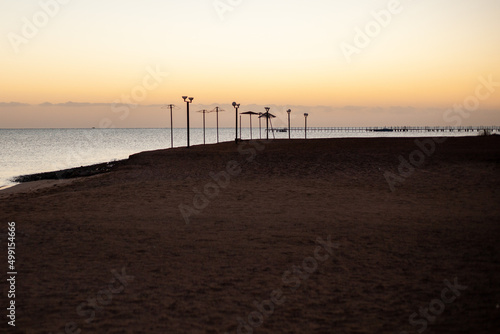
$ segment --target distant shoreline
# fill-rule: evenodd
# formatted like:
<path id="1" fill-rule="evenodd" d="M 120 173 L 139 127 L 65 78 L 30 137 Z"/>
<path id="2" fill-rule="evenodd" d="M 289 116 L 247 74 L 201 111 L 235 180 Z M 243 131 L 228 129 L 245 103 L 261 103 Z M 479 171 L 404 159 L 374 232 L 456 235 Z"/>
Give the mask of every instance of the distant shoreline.
<path id="1" fill-rule="evenodd" d="M 72 168 L 56 171 L 38 173 L 18 176 L 13 178 L 13 182 L 23 183 L 46 180 L 59 180 L 76 178 L 81 177 L 87 177 L 110 172 L 112 169 L 112 167 L 125 160 L 102 163 L 91 165 Z"/>

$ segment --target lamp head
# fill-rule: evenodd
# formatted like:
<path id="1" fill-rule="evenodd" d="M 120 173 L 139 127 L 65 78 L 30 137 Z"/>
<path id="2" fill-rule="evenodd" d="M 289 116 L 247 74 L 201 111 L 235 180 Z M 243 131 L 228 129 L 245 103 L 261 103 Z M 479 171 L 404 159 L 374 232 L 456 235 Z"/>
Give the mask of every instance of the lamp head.
<path id="1" fill-rule="evenodd" d="M 232 104 L 233 107 L 236 107 L 237 105 L 236 101 L 235 103 L 234 101 Z"/>
<path id="2" fill-rule="evenodd" d="M 308 113 L 304 113 L 304 116 L 307 117 L 310 115 Z"/>
<path id="3" fill-rule="evenodd" d="M 265 107 L 265 109 L 268 113 L 270 111 L 270 107 Z"/>
<path id="4" fill-rule="evenodd" d="M 189 97 L 187 96 L 182 96 L 183 100 L 186 101 L 186 99 Z"/>
<path id="5" fill-rule="evenodd" d="M 289 109 L 288 108 L 287 113 L 291 113 L 291 109 Z"/>
<path id="6" fill-rule="evenodd" d="M 191 104 L 194 99 L 193 97 L 189 97 L 190 102 Z"/>

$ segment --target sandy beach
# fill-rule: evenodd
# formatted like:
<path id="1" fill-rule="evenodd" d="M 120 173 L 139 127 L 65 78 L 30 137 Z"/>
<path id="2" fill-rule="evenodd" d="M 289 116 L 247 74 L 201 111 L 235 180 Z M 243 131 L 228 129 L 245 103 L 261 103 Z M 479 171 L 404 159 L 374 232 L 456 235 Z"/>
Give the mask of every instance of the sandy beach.
<path id="1" fill-rule="evenodd" d="M 444 140 L 404 138 L 249 141 L 138 153 L 114 165 L 108 173 L 69 180 L 37 181 L 0 191 L 1 252 L 6 259 L 7 222 L 16 222 L 16 326 L 9 333 L 421 333 L 494 333 L 500 326 L 500 136 L 455 138 Z M 1 279 L 2 301 L 10 286 Z M 8 328 L 4 302 L 1 328 Z"/>

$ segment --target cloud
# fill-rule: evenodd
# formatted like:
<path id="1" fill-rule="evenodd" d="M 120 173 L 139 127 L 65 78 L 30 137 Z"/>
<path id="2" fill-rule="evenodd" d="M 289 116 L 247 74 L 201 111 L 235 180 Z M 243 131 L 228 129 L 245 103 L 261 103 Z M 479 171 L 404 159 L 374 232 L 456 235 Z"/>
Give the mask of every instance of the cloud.
<path id="1" fill-rule="evenodd" d="M 99 103 L 81 102 L 77 102 L 67 101 L 69 102 L 61 103 L 56 103 L 46 102 L 39 104 L 38 105 L 38 106 L 45 107 L 110 107 L 108 108 L 114 107 L 127 106 L 127 104 L 119 103 Z M 136 107 L 145 107 L 160 108 L 165 105 L 161 104 L 152 104 L 150 105 L 139 105 Z M 134 107 L 135 109 L 135 104 Z"/>
<path id="2" fill-rule="evenodd" d="M 388 107 L 374 106 L 364 106 L 348 105 L 341 107 L 331 107 L 331 111 L 355 112 L 372 113 L 384 113 L 388 112 L 392 113 L 405 114 L 411 113 L 416 111 L 415 107 L 409 106 L 392 106 Z M 327 108 L 329 107 L 324 107 Z"/>
<path id="3" fill-rule="evenodd" d="M 45 102 L 38 105 L 44 107 L 50 106 L 48 107 L 104 107 L 111 106 L 114 104 L 106 103 L 95 103 L 81 102 L 77 102 L 67 101 L 69 102 L 62 103 L 58 103 L 54 104 L 49 102 Z"/>
<path id="4" fill-rule="evenodd" d="M 333 112 L 367 112 L 365 111 L 379 112 L 384 111 L 384 109 L 380 107 L 373 107 L 358 105 L 347 105 L 345 106 L 334 107 L 326 106 L 320 106 L 312 107 L 316 110 L 314 111 Z"/>
<path id="5" fill-rule="evenodd" d="M 26 106 L 30 106 L 29 104 L 17 102 L 0 102 L 0 107 L 15 107 Z"/>
<path id="6" fill-rule="evenodd" d="M 252 111 L 257 112 L 265 112 L 265 107 L 270 107 L 272 113 L 279 115 L 284 114 L 285 116 L 287 110 L 291 108 L 293 116 L 306 112 L 328 113 L 335 112 L 363 113 L 373 113 L 410 114 L 416 112 L 416 108 L 412 106 L 390 106 L 386 107 L 376 106 L 350 105 L 336 107 L 319 105 L 315 106 L 293 105 L 277 105 L 273 104 L 265 105 L 250 104 L 246 105 L 242 104 L 238 112 Z M 127 107 L 127 104 L 117 103 L 103 103 L 77 102 L 70 101 L 63 103 L 56 103 L 46 102 L 33 106 L 46 107 L 55 107 L 86 108 L 98 107 L 105 108 Z M 217 106 L 227 112 L 234 111 L 233 107 L 230 103 L 214 104 L 196 104 L 196 108 L 201 109 L 213 110 Z M 16 102 L 0 102 L 0 107 L 9 107 L 32 106 L 31 104 Z M 161 104 L 152 104 L 148 105 L 140 105 L 136 108 L 161 108 L 166 105 Z M 176 108 L 185 108 L 183 103 L 179 103 Z M 418 110 L 420 113 L 424 110 Z M 434 108 L 438 110 L 439 108 Z"/>
<path id="7" fill-rule="evenodd" d="M 389 112 L 393 113 L 404 114 L 413 113 L 415 110 L 415 108 L 410 106 L 392 106 L 389 108 Z"/>
<path id="8" fill-rule="evenodd" d="M 367 109 L 367 107 L 365 106 L 357 106 L 347 105 L 349 106 L 345 106 L 342 108 L 340 109 L 347 111 L 362 111 Z"/>

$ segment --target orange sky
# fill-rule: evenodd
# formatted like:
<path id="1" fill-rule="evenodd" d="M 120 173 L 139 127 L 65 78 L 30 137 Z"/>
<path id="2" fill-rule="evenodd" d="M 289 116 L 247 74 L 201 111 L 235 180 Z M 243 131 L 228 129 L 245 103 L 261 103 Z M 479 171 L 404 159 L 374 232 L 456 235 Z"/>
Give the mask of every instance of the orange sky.
<path id="1" fill-rule="evenodd" d="M 317 112 L 310 120 L 320 124 L 342 120 L 357 126 L 362 122 L 391 124 L 406 123 L 442 124 L 444 111 L 475 95 L 481 78 L 492 78 L 494 89 L 487 98 L 482 98 L 472 117 L 463 120 L 465 124 L 500 124 L 500 85 L 494 84 L 500 81 L 500 43 L 498 39 L 500 3 L 495 0 L 480 0 L 473 2 L 439 1 L 361 1 L 351 4 L 322 0 L 311 3 L 296 0 L 267 2 L 259 0 L 235 6 L 225 12 L 215 9 L 210 2 L 193 0 L 172 4 L 153 1 L 111 1 L 104 4 L 95 0 L 62 4 L 53 0 L 49 9 L 32 0 L 21 3 L 4 3 L 0 5 L 1 35 L 5 36 L 0 43 L 0 127 L 86 127 L 114 114 L 110 106 L 117 102 L 147 105 L 174 103 L 183 106 L 181 96 L 187 94 L 195 97 L 196 108 L 219 103 L 229 105 L 234 99 L 244 105 L 257 104 L 259 109 L 266 105 L 294 106 L 298 109 Z M 159 111 L 140 113 L 120 123 L 118 127 L 156 126 Z M 42 107 L 36 105 L 46 102 L 57 104 L 70 101 L 108 104 L 102 108 Z M 353 117 L 349 106 L 363 107 L 364 118 Z M 29 103 L 31 107 L 13 107 L 9 102 Z M 319 105 L 328 107 L 328 112 L 310 108 Z M 28 37 L 30 23 L 37 29 Z M 345 50 L 357 50 L 349 54 Z"/>

